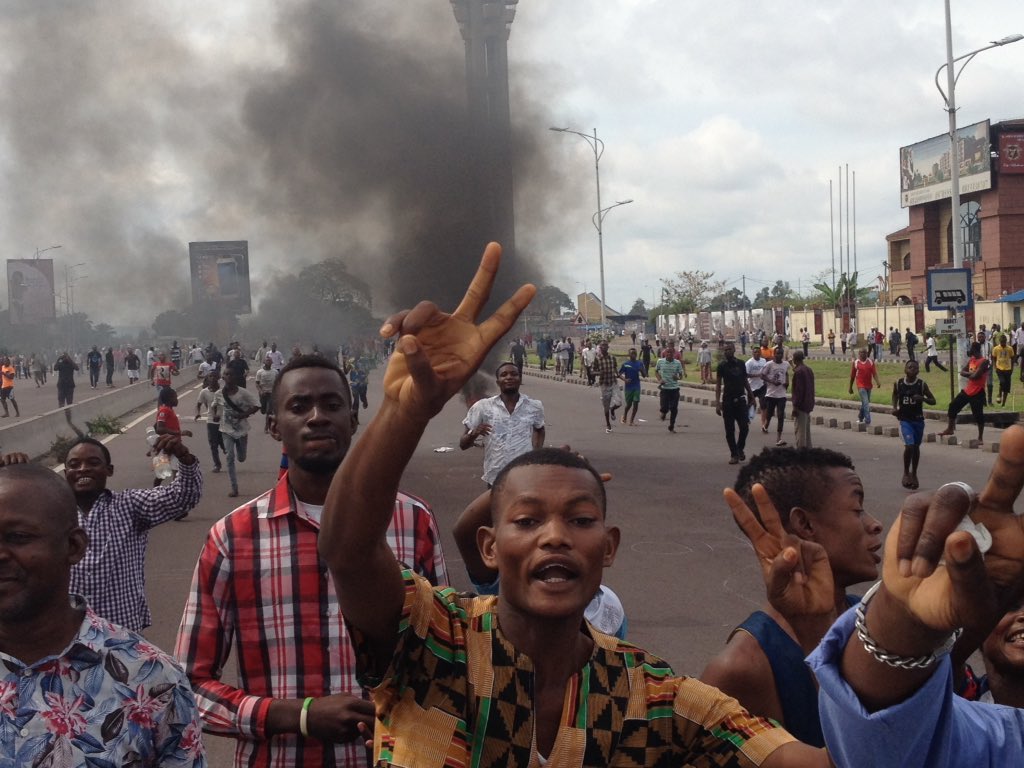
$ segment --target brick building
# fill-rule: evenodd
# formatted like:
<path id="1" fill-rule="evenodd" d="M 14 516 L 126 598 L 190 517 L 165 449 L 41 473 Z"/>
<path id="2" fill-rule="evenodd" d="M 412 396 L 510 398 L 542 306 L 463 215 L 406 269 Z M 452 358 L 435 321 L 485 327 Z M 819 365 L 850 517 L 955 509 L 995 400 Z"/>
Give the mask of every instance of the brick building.
<path id="1" fill-rule="evenodd" d="M 991 124 L 988 147 L 981 146 L 973 152 L 965 139 L 960 141 L 964 163 L 991 160 L 991 189 L 961 193 L 961 222 L 964 246 L 964 265 L 973 268 L 973 286 L 976 300 L 992 300 L 1024 289 L 1024 118 Z M 952 268 L 951 204 L 948 195 L 940 199 L 908 206 L 909 226 L 887 236 L 889 273 L 889 303 L 922 305 L 926 300 L 926 273 L 930 268 Z M 937 163 L 929 170 L 941 177 L 946 170 Z"/>

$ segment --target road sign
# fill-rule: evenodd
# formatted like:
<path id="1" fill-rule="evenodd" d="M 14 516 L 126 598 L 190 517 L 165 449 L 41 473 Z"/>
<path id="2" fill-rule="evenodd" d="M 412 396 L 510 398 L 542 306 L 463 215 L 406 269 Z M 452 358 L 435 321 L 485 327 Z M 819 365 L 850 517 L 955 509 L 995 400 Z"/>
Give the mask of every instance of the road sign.
<path id="1" fill-rule="evenodd" d="M 967 268 L 958 269 L 934 269 L 927 272 L 927 289 L 929 309 L 934 311 L 943 310 L 960 310 L 973 309 L 974 305 L 973 293 L 971 287 L 971 270 Z"/>
<path id="2" fill-rule="evenodd" d="M 581 313 L 576 315 L 573 321 L 574 325 L 585 325 L 586 321 Z"/>
<path id="3" fill-rule="evenodd" d="M 940 318 L 936 319 L 936 332 L 941 335 L 958 335 L 966 333 L 966 322 L 964 316 L 959 316 L 954 318 Z"/>

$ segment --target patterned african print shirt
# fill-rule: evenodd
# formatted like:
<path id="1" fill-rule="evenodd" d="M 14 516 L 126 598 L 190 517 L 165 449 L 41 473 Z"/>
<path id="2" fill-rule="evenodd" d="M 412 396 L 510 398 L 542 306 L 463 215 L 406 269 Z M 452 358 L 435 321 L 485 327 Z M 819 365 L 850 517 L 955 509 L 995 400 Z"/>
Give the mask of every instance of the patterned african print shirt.
<path id="1" fill-rule="evenodd" d="M 407 570 L 404 575 L 406 591 L 396 650 L 383 679 L 372 678 L 373 661 L 356 630 L 352 634 L 359 662 L 360 679 L 369 686 L 379 715 L 374 734 L 374 753 L 378 765 L 458 768 L 534 768 L 542 764 L 534 745 L 533 670 L 530 660 L 513 647 L 497 628 L 496 597 L 463 597 L 450 590 L 437 590 Z M 756 766 L 793 737 L 770 721 L 748 714 L 735 700 L 693 679 L 676 677 L 667 663 L 629 644 L 586 627 L 595 642 L 591 658 L 568 682 L 557 738 L 545 764 L 550 768 L 577 768 L 581 766 Z"/>
<path id="2" fill-rule="evenodd" d="M 307 514 L 305 505 L 297 504 L 285 473 L 274 488 L 227 515 L 213 526 L 197 562 L 174 653 L 184 664 L 194 688 L 206 732 L 236 738 L 234 766 L 269 766 L 287 768 L 302 766 L 366 766 L 366 751 L 361 741 L 333 745 L 289 733 L 267 735 L 266 722 L 272 698 L 297 699 L 343 692 L 361 696 L 355 660 L 333 582 L 317 550 L 319 522 Z M 386 538 L 397 559 L 435 583 L 446 586 L 448 582 L 438 531 L 432 514 L 424 501 L 399 493 Z M 221 680 L 233 647 L 237 669 L 237 687 Z"/>
<path id="3" fill-rule="evenodd" d="M 63 652 L 28 665 L 0 651 L 0 766 L 53 766 L 61 768 L 99 768 L 103 766 L 159 766 L 167 768 L 202 768 L 206 764 L 196 703 L 186 678 L 178 663 L 141 637 L 94 614 L 80 596 L 72 596 L 72 604 L 85 613 L 76 637 Z"/>

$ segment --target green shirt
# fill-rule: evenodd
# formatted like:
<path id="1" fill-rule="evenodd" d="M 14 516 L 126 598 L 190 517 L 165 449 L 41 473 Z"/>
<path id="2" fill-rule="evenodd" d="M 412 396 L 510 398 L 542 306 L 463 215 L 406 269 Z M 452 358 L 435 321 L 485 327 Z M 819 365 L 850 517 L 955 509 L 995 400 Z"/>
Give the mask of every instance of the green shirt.
<path id="1" fill-rule="evenodd" d="M 661 376 L 662 389 L 671 390 L 675 390 L 680 388 L 680 384 L 679 380 L 682 376 L 683 369 L 679 360 L 669 360 L 665 358 L 660 358 L 656 365 L 656 373 Z"/>

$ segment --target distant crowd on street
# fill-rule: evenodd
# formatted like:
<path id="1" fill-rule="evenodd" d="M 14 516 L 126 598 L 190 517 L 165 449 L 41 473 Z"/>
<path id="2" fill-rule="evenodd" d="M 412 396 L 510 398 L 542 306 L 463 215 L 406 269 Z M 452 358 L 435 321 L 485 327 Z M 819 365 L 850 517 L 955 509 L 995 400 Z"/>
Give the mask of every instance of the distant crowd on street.
<path id="1" fill-rule="evenodd" d="M 1006 429 L 990 481 L 982 491 L 951 481 L 929 494 L 907 495 L 891 532 L 864 508 L 867 489 L 849 456 L 810 444 L 815 384 L 806 349 L 760 334 L 741 360 L 734 340 L 649 339 L 638 330 L 621 362 L 606 339 L 515 339 L 502 343 L 537 290 L 522 285 L 488 317 L 481 316 L 500 265 L 501 247 L 490 243 L 460 305 L 450 314 L 427 301 L 385 319 L 378 339 L 329 351 L 264 343 L 128 351 L 157 392 L 158 406 L 146 456 L 155 471 L 152 487 L 113 490 L 114 464 L 107 444 L 88 436 L 73 440 L 59 475 L 6 444 L 0 463 L 0 762 L 13 765 L 205 767 L 208 737 L 231 739 L 234 766 L 568 766 L 891 766 L 1020 765 L 1024 759 L 1024 659 L 1019 652 L 1024 623 L 1024 532 L 1012 508 L 1024 484 L 1024 428 Z M 630 517 L 608 508 L 607 475 L 569 447 L 552 447 L 543 402 L 522 390 L 528 348 L 556 379 L 579 375 L 601 405 L 600 428 L 638 427 L 642 379 L 657 382 L 659 415 L 677 436 L 684 345 L 696 344 L 700 383 L 713 389 L 736 479 L 722 494 L 765 582 L 764 603 L 735 628 L 698 678 L 677 673 L 667 660 L 635 644 L 627 606 L 603 581 L 603 573 L 637 534 Z M 206 421 L 213 475 L 227 464 L 229 500 L 196 553 L 174 648 L 158 649 L 142 635 L 154 622 L 144 587 L 149 532 L 185 518 L 211 489 L 178 414 L 176 385 L 191 364 L 200 387 L 193 422 Z M 447 562 L 429 501 L 401 491 L 403 476 L 432 421 L 445 422 L 463 451 L 481 450 L 479 493 L 472 498 L 434 500 L 463 509 L 452 531 L 459 557 Z M 922 405 L 935 400 L 910 358 L 891 398 L 904 440 L 904 488 L 916 490 Z M 974 407 L 986 397 L 991 370 L 1015 361 L 1021 343 L 999 332 L 994 350 L 980 328 L 960 369 L 966 384 L 950 408 Z M 269 489 L 241 488 L 234 465 L 245 461 L 250 432 L 259 427 L 281 447 L 281 470 Z M 871 349 L 850 346 L 850 393 L 882 385 Z M 444 408 L 482 371 L 498 394 L 474 397 L 456 422 Z M 93 347 L 82 360 L 98 389 L 107 352 Z M 750 424 L 776 442 L 746 457 Z M 473 592 L 451 590 L 449 567 L 465 567 Z M 370 372 L 386 362 L 379 392 L 368 393 Z M 788 402 L 795 422 L 792 447 L 782 430 Z M 64 353 L 56 360 L 74 376 L 80 362 Z M 847 590 L 874 581 L 862 598 Z M 980 650 L 984 673 L 967 663 Z"/>

